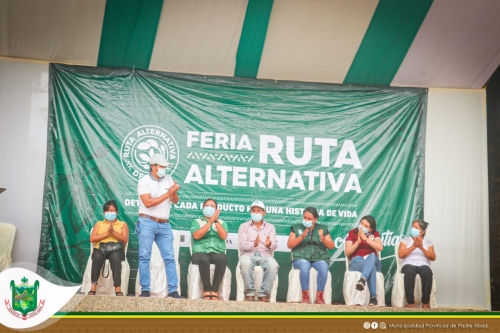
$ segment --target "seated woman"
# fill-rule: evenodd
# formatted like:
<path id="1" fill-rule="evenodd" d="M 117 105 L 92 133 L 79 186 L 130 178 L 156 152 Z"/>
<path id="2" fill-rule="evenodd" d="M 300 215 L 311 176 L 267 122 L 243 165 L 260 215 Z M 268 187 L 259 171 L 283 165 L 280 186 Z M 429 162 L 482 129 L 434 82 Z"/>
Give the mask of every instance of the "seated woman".
<path id="1" fill-rule="evenodd" d="M 418 273 L 422 283 L 422 308 L 430 308 L 430 295 L 432 288 L 433 278 L 433 274 L 430 268 L 430 261 L 434 261 L 436 257 L 433 244 L 430 240 L 424 239 L 428 223 L 422 220 L 415 220 L 410 231 L 410 236 L 401 240 L 398 252 L 398 256 L 402 259 L 402 267 L 401 271 L 404 275 L 404 286 L 408 308 L 415 308 L 414 301 L 415 278 Z"/>
<path id="2" fill-rule="evenodd" d="M 300 281 L 302 292 L 302 303 L 309 303 L 309 277 L 311 266 L 318 271 L 317 284 L 317 290 L 315 303 L 320 304 L 325 304 L 323 294 L 328 274 L 330 256 L 327 249 L 333 250 L 334 244 L 326 226 L 318 223 L 318 213 L 317 208 L 309 207 L 304 210 L 302 223 L 297 224 L 291 227 L 291 229 L 287 245 L 292 250 L 293 268 L 300 270 Z"/>
<path id="3" fill-rule="evenodd" d="M 191 225 L 191 231 L 193 239 L 191 263 L 198 266 L 204 290 L 203 299 L 208 300 L 219 300 L 218 290 L 227 266 L 226 245 L 225 240 L 228 234 L 226 223 L 218 219 L 220 212 L 217 208 L 217 202 L 213 199 L 207 199 L 203 204 L 203 218 L 194 220 Z M 213 280 L 210 284 L 210 264 L 214 264 L 215 268 Z"/>
<path id="4" fill-rule="evenodd" d="M 381 264 L 377 252 L 382 251 L 383 247 L 380 236 L 376 229 L 376 221 L 372 216 L 368 215 L 361 218 L 360 225 L 348 233 L 345 245 L 345 254 L 351 261 L 348 271 L 357 271 L 362 273 L 360 280 L 356 283 L 356 289 L 364 291 L 367 281 L 370 294 L 369 306 L 377 305 L 376 284 L 376 273 L 381 271 Z"/>
<path id="5" fill-rule="evenodd" d="M 92 285 L 88 295 L 95 295 L 99 276 L 102 267 L 106 259 L 109 260 L 112 273 L 116 296 L 123 296 L 121 289 L 121 262 L 125 260 L 124 246 L 128 243 L 129 235 L 128 227 L 126 223 L 117 219 L 118 208 L 115 200 L 110 200 L 104 204 L 103 210 L 105 219 L 96 223 L 89 240 L 94 244 L 94 248 L 92 254 L 91 279 Z M 111 242 L 122 243 L 123 247 L 119 250 L 113 251 L 105 255 L 100 248 L 102 243 L 112 243 Z"/>

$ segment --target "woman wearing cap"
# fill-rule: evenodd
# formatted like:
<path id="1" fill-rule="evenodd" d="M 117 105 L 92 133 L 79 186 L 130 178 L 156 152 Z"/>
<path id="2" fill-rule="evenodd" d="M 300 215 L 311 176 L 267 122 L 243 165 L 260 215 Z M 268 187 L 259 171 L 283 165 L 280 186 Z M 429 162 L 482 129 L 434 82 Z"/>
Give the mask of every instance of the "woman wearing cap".
<path id="1" fill-rule="evenodd" d="M 318 212 L 316 208 L 308 207 L 304 210 L 302 223 L 297 224 L 291 227 L 291 229 L 287 245 L 292 251 L 293 269 L 300 269 L 300 282 L 302 290 L 302 303 L 309 303 L 309 276 L 311 267 L 318 271 L 317 284 L 317 290 L 315 302 L 318 304 L 325 304 L 323 294 L 327 279 L 330 256 L 327 250 L 332 250 L 334 247 L 334 243 L 326 226 L 318 223 Z"/>
<path id="2" fill-rule="evenodd" d="M 226 247 L 225 240 L 228 234 L 226 223 L 218 219 L 220 212 L 217 208 L 217 202 L 213 199 L 206 199 L 203 205 L 203 218 L 199 219 L 193 220 L 191 227 L 191 232 L 193 239 L 192 253 L 191 260 L 192 264 L 198 265 L 204 291 L 203 295 L 203 299 L 208 300 L 219 300 L 218 290 L 226 270 L 227 264 L 227 257 L 225 253 Z M 215 264 L 215 269 L 212 284 L 210 281 L 210 264 Z"/>
<path id="3" fill-rule="evenodd" d="M 124 247 L 128 243 L 129 233 L 128 227 L 126 223 L 117 219 L 118 207 L 115 200 L 110 200 L 104 204 L 103 210 L 105 219 L 96 223 L 90 236 L 90 241 L 94 246 L 92 254 L 91 279 L 92 286 L 87 295 L 95 295 L 99 276 L 102 266 L 108 258 L 111 267 L 116 296 L 123 296 L 121 289 L 121 262 L 125 260 L 125 256 Z M 105 256 L 99 247 L 103 244 L 113 242 L 122 243 L 123 247 L 110 253 Z"/>
<path id="4" fill-rule="evenodd" d="M 368 281 L 368 287 L 370 294 L 369 306 L 377 305 L 376 284 L 376 273 L 381 271 L 381 264 L 377 252 L 382 251 L 383 247 L 380 236 L 376 229 L 376 221 L 372 216 L 368 215 L 361 218 L 360 225 L 349 232 L 345 244 L 345 254 L 351 261 L 348 271 L 358 271 L 362 273 L 360 280 L 356 283 L 356 289 L 363 291 Z"/>
<path id="5" fill-rule="evenodd" d="M 402 238 L 397 255 L 402 259 L 402 267 L 401 271 L 404 275 L 404 286 L 408 308 L 414 308 L 414 300 L 415 278 L 418 273 L 422 283 L 422 308 L 430 308 L 430 296 L 433 280 L 433 274 L 430 268 L 430 261 L 434 261 L 436 257 L 433 244 L 430 240 L 424 238 L 429 224 L 422 220 L 415 220 L 410 231 L 410 237 Z"/>

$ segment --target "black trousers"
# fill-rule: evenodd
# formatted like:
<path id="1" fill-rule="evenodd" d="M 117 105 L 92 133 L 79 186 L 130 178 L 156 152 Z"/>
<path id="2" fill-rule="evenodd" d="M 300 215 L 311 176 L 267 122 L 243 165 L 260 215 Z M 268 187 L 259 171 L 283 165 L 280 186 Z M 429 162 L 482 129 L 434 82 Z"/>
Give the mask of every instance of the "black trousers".
<path id="1" fill-rule="evenodd" d="M 404 286 L 406 297 L 407 303 L 411 304 L 415 303 L 414 299 L 415 279 L 416 275 L 419 274 L 421 279 L 422 285 L 422 303 L 429 303 L 433 280 L 433 275 L 432 271 L 429 266 L 424 265 L 422 266 L 415 266 L 407 264 L 401 268 L 401 273 L 405 274 L 404 277 Z"/>
<path id="2" fill-rule="evenodd" d="M 115 287 L 121 286 L 121 269 L 122 267 L 121 262 L 125 260 L 125 256 L 123 252 L 111 252 L 108 258 L 112 273 L 113 281 Z M 92 284 L 97 283 L 102 268 L 104 264 L 106 259 L 103 253 L 100 249 L 94 249 L 92 255 L 91 280 Z M 103 272 L 104 276 L 107 276 L 108 271 Z"/>
<path id="3" fill-rule="evenodd" d="M 225 253 L 194 253 L 191 258 L 192 264 L 198 265 L 201 278 L 203 284 L 203 288 L 204 292 L 218 292 L 219 287 L 226 270 L 227 264 L 227 257 Z M 215 266 L 213 282 L 211 285 L 210 280 L 210 264 L 214 264 Z"/>

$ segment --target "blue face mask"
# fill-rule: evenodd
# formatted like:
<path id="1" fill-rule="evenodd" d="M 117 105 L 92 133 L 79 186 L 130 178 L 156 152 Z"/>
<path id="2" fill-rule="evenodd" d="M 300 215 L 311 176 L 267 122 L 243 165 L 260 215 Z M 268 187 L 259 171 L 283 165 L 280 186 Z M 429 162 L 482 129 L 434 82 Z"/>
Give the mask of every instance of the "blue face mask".
<path id="1" fill-rule="evenodd" d="M 362 229 L 362 231 L 366 234 L 370 233 L 368 232 L 370 231 L 366 228 L 360 225 L 360 229 Z"/>
<path id="2" fill-rule="evenodd" d="M 304 220 L 302 220 L 302 223 L 304 227 L 308 228 L 312 227 L 313 224 L 312 221 Z"/>
<path id="3" fill-rule="evenodd" d="M 158 168 L 157 175 L 161 178 L 165 176 L 166 172 L 166 168 Z"/>
<path id="4" fill-rule="evenodd" d="M 215 212 L 215 208 L 211 207 L 212 206 L 208 206 L 203 208 L 203 215 L 207 217 L 211 217 L 213 216 Z"/>
<path id="5" fill-rule="evenodd" d="M 412 237 L 418 237 L 420 234 L 420 230 L 416 229 L 417 228 L 412 227 L 410 231 L 411 238 Z"/>
<path id="6" fill-rule="evenodd" d="M 251 218 L 253 222 L 257 222 L 261 221 L 263 216 L 261 215 L 263 214 L 257 214 L 251 213 Z"/>
<path id="7" fill-rule="evenodd" d="M 114 221 L 116 219 L 117 213 L 115 212 L 108 212 L 104 214 L 106 220 L 112 222 L 110 221 Z"/>

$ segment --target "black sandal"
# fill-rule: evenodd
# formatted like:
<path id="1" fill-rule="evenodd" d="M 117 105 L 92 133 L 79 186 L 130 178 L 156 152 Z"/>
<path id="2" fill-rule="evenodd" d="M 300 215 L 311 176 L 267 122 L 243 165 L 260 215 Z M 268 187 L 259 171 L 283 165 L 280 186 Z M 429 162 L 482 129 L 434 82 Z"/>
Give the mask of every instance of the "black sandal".
<path id="1" fill-rule="evenodd" d="M 204 295 L 203 296 L 203 300 L 211 300 L 211 296 L 212 297 L 210 294 L 206 294 Z"/>
<path id="2" fill-rule="evenodd" d="M 119 291 L 121 292 L 115 292 L 115 295 L 118 296 L 124 296 L 123 292 Z"/>
<path id="3" fill-rule="evenodd" d="M 96 291 L 94 291 L 90 290 L 87 295 L 93 296 L 96 295 Z"/>

